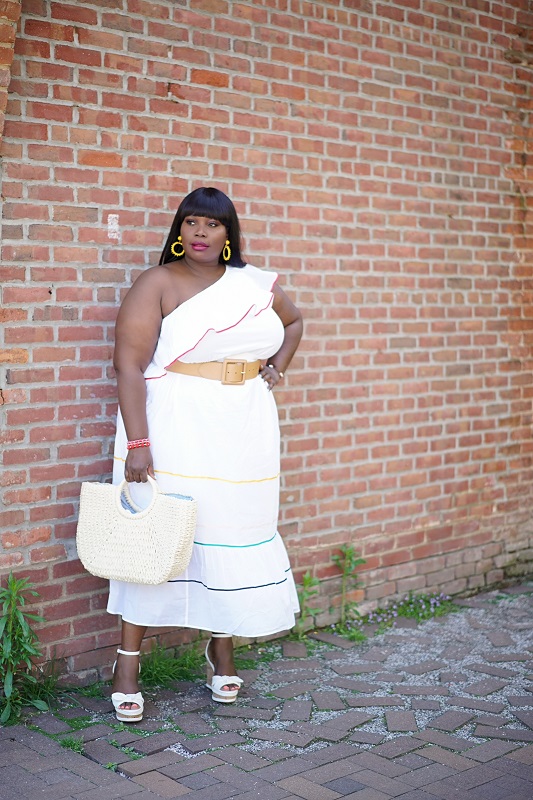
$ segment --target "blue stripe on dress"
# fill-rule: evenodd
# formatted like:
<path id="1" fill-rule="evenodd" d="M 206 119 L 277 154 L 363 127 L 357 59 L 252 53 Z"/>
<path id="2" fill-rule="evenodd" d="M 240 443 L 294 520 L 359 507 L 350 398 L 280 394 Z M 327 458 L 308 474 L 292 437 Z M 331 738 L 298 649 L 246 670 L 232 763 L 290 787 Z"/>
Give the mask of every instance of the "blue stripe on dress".
<path id="1" fill-rule="evenodd" d="M 246 545 L 236 545 L 213 543 L 205 543 L 194 540 L 194 544 L 196 545 L 208 547 L 217 547 L 232 548 L 243 549 L 263 545 L 271 542 L 276 538 L 278 534 L 277 533 L 269 539 L 259 542 Z"/>

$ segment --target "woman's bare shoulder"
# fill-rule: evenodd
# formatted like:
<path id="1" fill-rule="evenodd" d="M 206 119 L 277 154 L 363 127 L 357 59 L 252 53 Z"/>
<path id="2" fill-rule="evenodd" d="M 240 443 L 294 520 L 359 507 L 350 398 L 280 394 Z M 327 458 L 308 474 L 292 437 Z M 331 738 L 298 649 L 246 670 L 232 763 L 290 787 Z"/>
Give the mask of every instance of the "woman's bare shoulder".
<path id="1" fill-rule="evenodd" d="M 171 270 L 165 265 L 157 265 L 146 269 L 136 277 L 129 291 L 136 294 L 140 291 L 153 293 L 156 294 L 166 289 L 173 280 L 173 275 Z"/>
<path id="2" fill-rule="evenodd" d="M 172 280 L 173 272 L 167 265 L 158 265 L 149 267 L 139 274 L 135 280 L 134 285 L 139 282 L 146 284 L 152 284 L 156 285 L 160 283 L 167 283 Z"/>

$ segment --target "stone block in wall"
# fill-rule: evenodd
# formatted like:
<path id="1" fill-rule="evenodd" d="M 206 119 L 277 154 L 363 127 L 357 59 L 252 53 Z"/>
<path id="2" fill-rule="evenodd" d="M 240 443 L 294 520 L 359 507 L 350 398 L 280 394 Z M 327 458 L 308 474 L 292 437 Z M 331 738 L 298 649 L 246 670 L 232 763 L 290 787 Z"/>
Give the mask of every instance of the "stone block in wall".
<path id="1" fill-rule="evenodd" d="M 467 581 L 464 579 L 457 579 L 441 586 L 441 591 L 450 595 L 453 596 L 465 591 L 467 587 Z"/>
<path id="2" fill-rule="evenodd" d="M 467 586 L 468 590 L 478 589 L 482 589 L 487 583 L 486 579 L 484 575 L 472 575 L 467 577 Z"/>
<path id="3" fill-rule="evenodd" d="M 425 576 L 421 575 L 403 579 L 397 581 L 397 592 L 401 594 L 407 593 L 412 591 L 415 592 L 424 590 L 427 584 Z"/>

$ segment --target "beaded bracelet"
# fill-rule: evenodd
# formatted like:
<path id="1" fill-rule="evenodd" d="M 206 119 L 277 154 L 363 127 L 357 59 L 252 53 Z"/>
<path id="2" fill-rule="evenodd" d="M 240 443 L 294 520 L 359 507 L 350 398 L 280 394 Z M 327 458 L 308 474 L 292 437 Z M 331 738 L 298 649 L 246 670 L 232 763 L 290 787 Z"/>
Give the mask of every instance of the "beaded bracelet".
<path id="1" fill-rule="evenodd" d="M 150 442 L 148 438 L 141 438 L 143 439 L 131 440 L 127 442 L 127 449 L 129 450 L 138 448 L 143 447 L 151 447 Z"/>
<path id="2" fill-rule="evenodd" d="M 268 367 L 271 368 L 275 369 L 278 373 L 281 379 L 282 378 L 284 377 L 284 372 L 280 371 L 274 364 L 268 364 Z"/>

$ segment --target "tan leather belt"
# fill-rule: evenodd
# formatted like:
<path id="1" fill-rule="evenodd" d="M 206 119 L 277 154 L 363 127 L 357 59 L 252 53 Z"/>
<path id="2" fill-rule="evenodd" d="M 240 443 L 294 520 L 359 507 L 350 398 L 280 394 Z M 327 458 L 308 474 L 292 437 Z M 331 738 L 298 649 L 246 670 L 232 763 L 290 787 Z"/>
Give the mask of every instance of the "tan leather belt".
<path id="1" fill-rule="evenodd" d="M 225 385 L 242 385 L 247 380 L 257 377 L 261 368 L 261 361 L 248 361 L 241 359 L 226 358 L 223 362 L 211 362 L 189 363 L 181 362 L 177 361 L 166 367 L 167 371 L 193 376 L 206 378 L 220 381 Z"/>

